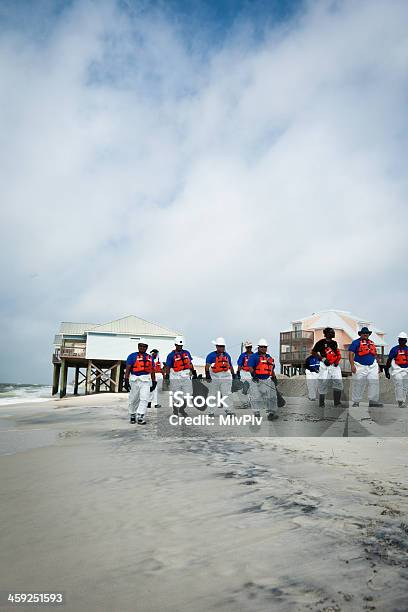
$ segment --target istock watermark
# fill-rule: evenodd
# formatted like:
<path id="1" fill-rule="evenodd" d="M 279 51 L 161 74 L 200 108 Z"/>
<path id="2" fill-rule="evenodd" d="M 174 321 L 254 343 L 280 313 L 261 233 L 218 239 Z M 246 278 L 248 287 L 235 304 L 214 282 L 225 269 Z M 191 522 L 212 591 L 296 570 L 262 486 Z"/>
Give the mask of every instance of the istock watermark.
<path id="1" fill-rule="evenodd" d="M 185 407 L 190 408 L 194 407 L 200 409 L 207 407 L 212 410 L 216 408 L 222 408 L 228 411 L 229 407 L 227 402 L 228 400 L 228 396 L 224 396 L 218 391 L 216 395 L 209 395 L 205 398 L 201 396 L 194 397 L 190 392 L 185 394 L 181 391 L 174 392 L 170 391 L 169 396 L 169 404 L 170 408 L 178 408 Z"/>
<path id="2" fill-rule="evenodd" d="M 187 416 L 170 415 L 168 419 L 170 426 L 191 425 L 213 427 L 217 425 L 227 427 L 236 427 L 252 425 L 253 426 L 261 426 L 263 418 L 260 416 L 256 416 L 253 414 L 247 414 L 238 416 L 231 414 L 224 415 L 220 414 L 217 418 L 206 414 L 199 414 L 201 415 Z"/>

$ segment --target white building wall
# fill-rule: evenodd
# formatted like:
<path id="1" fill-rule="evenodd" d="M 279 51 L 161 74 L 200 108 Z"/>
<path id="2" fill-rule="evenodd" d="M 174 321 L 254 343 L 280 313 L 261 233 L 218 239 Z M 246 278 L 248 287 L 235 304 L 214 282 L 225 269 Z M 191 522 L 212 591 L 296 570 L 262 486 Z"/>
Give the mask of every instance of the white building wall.
<path id="1" fill-rule="evenodd" d="M 90 332 L 87 334 L 86 353 L 86 359 L 119 360 L 124 361 L 130 353 L 138 351 L 138 342 L 143 339 L 148 345 L 148 352 L 154 348 L 158 349 L 161 361 L 165 361 L 167 354 L 174 349 L 174 338 L 155 336 L 145 336 L 142 338 L 135 336 L 118 335 L 114 334 Z"/>

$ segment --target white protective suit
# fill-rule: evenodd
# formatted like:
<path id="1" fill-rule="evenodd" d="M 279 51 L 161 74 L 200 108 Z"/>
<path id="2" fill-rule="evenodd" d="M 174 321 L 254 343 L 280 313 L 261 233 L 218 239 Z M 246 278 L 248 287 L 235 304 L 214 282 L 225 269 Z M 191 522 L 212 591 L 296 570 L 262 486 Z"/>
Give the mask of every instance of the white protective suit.
<path id="1" fill-rule="evenodd" d="M 250 390 L 251 406 L 254 411 L 259 412 L 263 409 L 268 413 L 276 414 L 277 410 L 277 396 L 276 387 L 271 377 L 266 379 L 259 379 L 258 383 L 251 379 Z"/>
<path id="2" fill-rule="evenodd" d="M 340 366 L 328 365 L 330 366 L 325 365 L 323 361 L 321 361 L 318 376 L 318 390 L 320 395 L 326 395 L 328 391 L 330 382 L 331 382 L 334 390 L 343 390 L 343 385 L 342 374 Z"/>
<path id="3" fill-rule="evenodd" d="M 180 390 L 184 395 L 193 393 L 192 383 L 191 378 L 191 370 L 182 370 L 176 373 L 172 368 L 170 371 L 170 390 L 174 393 Z"/>
<path id="4" fill-rule="evenodd" d="M 308 392 L 308 396 L 310 400 L 316 400 L 318 391 L 319 372 L 313 372 L 307 369 L 306 370 L 306 380 Z"/>
<path id="5" fill-rule="evenodd" d="M 355 361 L 356 373 L 352 375 L 352 402 L 360 402 L 362 399 L 368 383 L 368 389 L 367 393 L 369 402 L 370 401 L 378 402 L 379 398 L 379 368 L 376 360 L 372 365 L 363 365 Z"/>
<path id="6" fill-rule="evenodd" d="M 221 406 L 219 407 L 223 410 L 230 410 L 231 406 L 231 395 L 232 375 L 230 371 L 224 372 L 220 372 L 214 373 L 210 367 L 210 371 L 212 380 L 209 384 L 209 396 L 217 397 L 218 391 L 224 398 L 225 407 Z M 209 414 L 213 414 L 215 412 L 215 408 L 209 408 Z"/>
<path id="7" fill-rule="evenodd" d="M 147 413 L 147 406 L 151 395 L 150 388 L 152 384 L 151 375 L 149 374 L 142 374 L 138 376 L 132 374 L 130 377 L 130 381 L 131 389 L 129 395 L 129 400 L 128 409 L 130 415 L 135 414 L 143 416 Z"/>
<path id="8" fill-rule="evenodd" d="M 404 368 L 396 364 L 393 359 L 390 372 L 394 386 L 395 396 L 397 402 L 405 402 L 407 398 L 408 390 L 408 368 Z"/>
<path id="9" fill-rule="evenodd" d="M 152 407 L 153 407 L 157 406 L 158 402 L 158 395 L 159 385 L 162 386 L 163 377 L 162 373 L 156 372 L 155 375 L 155 379 L 156 377 L 157 384 L 153 392 L 150 393 L 149 402 L 150 402 Z"/>

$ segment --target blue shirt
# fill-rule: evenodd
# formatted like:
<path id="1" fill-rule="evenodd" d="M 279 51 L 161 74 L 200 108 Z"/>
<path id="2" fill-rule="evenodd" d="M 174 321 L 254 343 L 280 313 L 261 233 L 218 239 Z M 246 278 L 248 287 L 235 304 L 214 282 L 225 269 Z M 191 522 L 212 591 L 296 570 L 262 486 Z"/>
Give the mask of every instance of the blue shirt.
<path id="1" fill-rule="evenodd" d="M 376 360 L 375 356 L 371 354 L 360 356 L 358 354 L 361 339 L 359 338 L 353 341 L 350 345 L 348 351 L 355 353 L 354 361 L 360 364 L 369 366 L 373 364 Z"/>
<path id="2" fill-rule="evenodd" d="M 206 364 L 211 364 L 215 363 L 217 354 L 218 355 L 225 355 L 227 358 L 231 367 L 232 367 L 231 357 L 230 356 L 227 352 L 221 353 L 217 353 L 217 351 L 212 351 L 214 352 L 209 353 L 206 358 Z"/>
<path id="3" fill-rule="evenodd" d="M 255 369 L 259 363 L 259 357 L 260 357 L 259 353 L 255 353 L 250 356 L 250 358 L 248 362 L 248 366 L 253 368 Z M 257 375 L 258 379 L 267 379 L 270 377 L 269 376 L 265 374 Z M 269 358 L 271 357 L 267 352 L 264 356 Z"/>
<path id="4" fill-rule="evenodd" d="M 243 352 L 239 357 L 237 361 L 237 365 L 241 367 L 245 366 L 244 365 L 244 360 L 246 357 L 250 358 L 253 353 L 251 353 Z"/>
<path id="5" fill-rule="evenodd" d="M 308 369 L 312 372 L 319 372 L 320 368 L 320 362 L 319 358 L 313 355 L 310 355 L 306 360 L 305 365 L 306 369 Z"/>
<path id="6" fill-rule="evenodd" d="M 176 353 L 176 352 L 181 353 L 187 354 L 187 355 L 192 363 L 192 357 L 189 351 L 184 349 L 181 350 L 183 351 L 178 351 L 174 350 L 168 354 L 166 361 L 166 365 L 168 368 L 172 368 L 174 364 L 174 357 Z"/>
<path id="7" fill-rule="evenodd" d="M 397 345 L 392 348 L 389 353 L 389 358 L 394 360 L 397 355 L 397 352 L 401 350 L 408 352 L 408 347 L 407 345 L 403 346 Z M 400 366 L 399 367 L 403 368 L 407 368 L 408 366 L 408 365 L 402 365 L 396 364 Z"/>
<path id="8" fill-rule="evenodd" d="M 131 367 L 131 374 L 134 375 L 139 376 L 143 374 L 151 374 L 148 372 L 138 372 L 136 373 L 132 371 L 134 365 L 136 360 L 136 358 L 139 354 L 139 352 L 136 352 L 131 354 L 127 357 L 126 364 L 126 365 Z M 146 357 L 149 355 L 145 352 L 143 355 Z M 153 362 L 153 357 L 152 360 Z"/>

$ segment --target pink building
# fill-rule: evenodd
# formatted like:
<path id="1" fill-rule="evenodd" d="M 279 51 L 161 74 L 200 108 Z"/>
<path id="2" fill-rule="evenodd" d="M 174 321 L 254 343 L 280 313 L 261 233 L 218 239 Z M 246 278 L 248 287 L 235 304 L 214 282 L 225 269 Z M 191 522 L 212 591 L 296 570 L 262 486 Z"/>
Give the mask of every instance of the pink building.
<path id="1" fill-rule="evenodd" d="M 281 372 L 289 376 L 303 373 L 303 365 L 315 342 L 323 337 L 323 328 L 332 327 L 336 333 L 336 340 L 342 353 L 342 360 L 341 365 L 343 374 L 351 374 L 348 359 L 348 345 L 358 336 L 358 332 L 362 326 L 367 326 L 373 331 L 371 338 L 376 344 L 381 361 L 385 362 L 385 333 L 374 326 L 370 320 L 356 316 L 347 311 L 335 310 L 324 310 L 304 318 L 292 321 L 292 331 L 280 332 L 280 354 Z"/>

